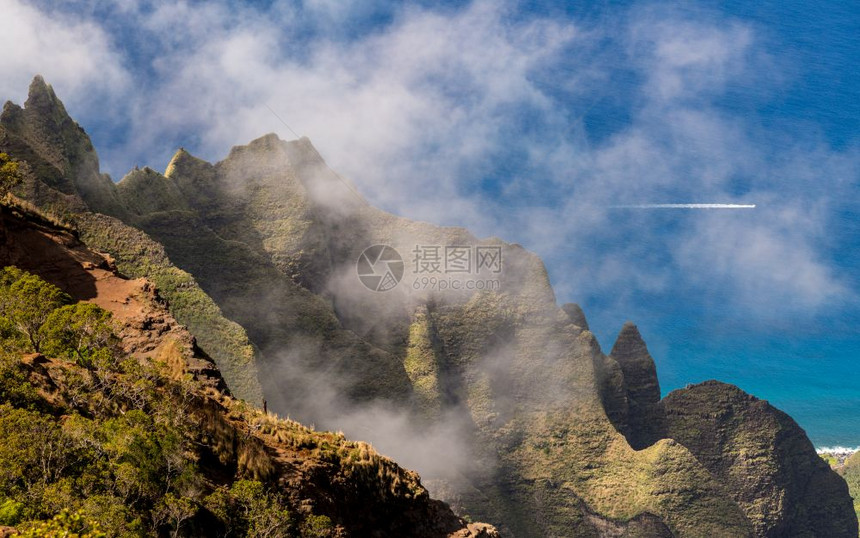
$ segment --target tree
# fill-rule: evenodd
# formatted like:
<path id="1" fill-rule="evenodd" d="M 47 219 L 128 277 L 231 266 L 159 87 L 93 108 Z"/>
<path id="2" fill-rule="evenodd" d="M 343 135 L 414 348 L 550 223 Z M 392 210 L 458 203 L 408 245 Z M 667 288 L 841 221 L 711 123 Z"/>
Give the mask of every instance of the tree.
<path id="1" fill-rule="evenodd" d="M 24 504 L 10 499 L 7 499 L 0 503 L 0 525 L 8 526 L 15 525 L 21 521 L 23 517 L 25 507 Z"/>
<path id="2" fill-rule="evenodd" d="M 0 491 L 9 496 L 18 493 L 30 496 L 42 486 L 57 480 L 62 476 L 72 458 L 72 441 L 51 418 L 37 412 L 14 408 L 7 404 L 1 404 L 0 409 L 0 437 L 3 441 L 0 445 Z"/>
<path id="3" fill-rule="evenodd" d="M 331 519 L 328 516 L 311 514 L 305 518 L 302 527 L 302 536 L 310 538 L 326 538 L 334 535 L 333 526 Z"/>
<path id="4" fill-rule="evenodd" d="M 93 304 L 85 303 L 78 303 L 60 307 L 49 314 L 39 331 L 43 350 L 46 354 L 59 357 L 65 355 L 84 367 L 92 367 L 103 359 L 110 360 L 116 341 L 111 322 L 111 313 Z"/>
<path id="5" fill-rule="evenodd" d="M 23 181 L 23 175 L 22 175 L 19 162 L 11 158 L 8 154 L 0 152 L 0 197 L 4 196 L 9 190 Z"/>
<path id="6" fill-rule="evenodd" d="M 40 352 L 44 336 L 39 330 L 53 311 L 70 302 L 71 298 L 55 286 L 36 276 L 14 267 L 5 267 L 0 274 L 0 325 L 18 332 L 35 352 Z"/>
<path id="7" fill-rule="evenodd" d="M 17 354 L 7 353 L 0 349 L 0 402 L 9 403 L 17 407 L 31 407 L 40 400 L 37 391 L 29 381 L 25 371 L 20 368 L 20 358 Z M 0 348 L 6 347 L 6 341 L 0 333 Z"/>

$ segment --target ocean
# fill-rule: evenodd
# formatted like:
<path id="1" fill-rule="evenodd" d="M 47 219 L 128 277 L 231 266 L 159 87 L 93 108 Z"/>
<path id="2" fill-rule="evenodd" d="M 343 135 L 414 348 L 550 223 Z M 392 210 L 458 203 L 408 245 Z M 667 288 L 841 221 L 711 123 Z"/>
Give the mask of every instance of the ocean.
<path id="1" fill-rule="evenodd" d="M 848 173 L 828 204 L 829 215 L 820 248 L 821 260 L 833 269 L 846 292 L 840 297 L 806 311 L 788 307 L 783 314 L 778 308 L 764 317 L 700 298 L 694 290 L 674 290 L 653 294 L 639 293 L 619 307 L 608 297 L 593 296 L 583 300 L 584 311 L 607 354 L 625 318 L 638 324 L 656 362 L 663 393 L 711 378 L 732 383 L 788 413 L 804 428 L 816 447 L 860 447 L 860 233 L 860 136 L 860 11 L 860 3 L 831 1 L 813 3 L 797 0 L 735 1 L 672 3 L 679 9 L 712 10 L 714 20 L 735 20 L 753 27 L 757 39 L 773 53 L 774 65 L 790 78 L 779 94 L 758 94 L 755 87 L 727 91 L 719 104 L 730 114 L 755 118 L 765 129 L 781 129 L 793 138 L 814 137 L 830 151 L 845 155 Z M 597 108 L 590 121 L 595 131 L 619 121 L 612 110 Z M 663 249 L 661 234 L 633 238 L 652 243 L 653 250 Z M 801 196 L 804 188 L 786 185 Z"/>
<path id="2" fill-rule="evenodd" d="M 844 320 L 796 319 L 768 327 L 735 317 L 726 311 L 724 317 L 713 311 L 700 315 L 674 308 L 677 304 L 669 299 L 662 304 L 663 310 L 656 310 L 660 303 L 657 299 L 637 312 L 628 313 L 586 310 L 592 330 L 596 333 L 605 353 L 609 353 L 623 321 L 629 319 L 637 324 L 655 361 L 663 395 L 687 385 L 713 379 L 733 384 L 789 414 L 806 432 L 816 447 L 860 447 L 860 367 L 860 333 L 856 330 L 859 311 L 851 313 L 853 328 Z"/>

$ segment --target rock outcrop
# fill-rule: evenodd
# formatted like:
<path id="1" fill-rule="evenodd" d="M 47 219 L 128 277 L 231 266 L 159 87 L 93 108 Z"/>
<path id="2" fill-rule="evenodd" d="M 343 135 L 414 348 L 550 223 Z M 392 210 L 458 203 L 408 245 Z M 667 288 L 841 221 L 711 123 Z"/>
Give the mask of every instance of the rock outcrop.
<path id="1" fill-rule="evenodd" d="M 608 414 L 616 420 L 616 424 L 634 449 L 641 449 L 651 445 L 664 436 L 663 414 L 660 405 L 661 394 L 655 364 L 637 327 L 629 321 L 623 326 L 608 357 L 617 364 L 623 383 L 618 386 L 617 375 L 613 374 L 615 366 L 610 364 L 606 369 L 609 374 L 605 383 L 605 389 L 610 395 Z M 618 396 L 623 391 L 623 399 Z M 626 401 L 626 410 L 622 403 Z"/>
<path id="2" fill-rule="evenodd" d="M 86 206 L 97 212 L 119 214 L 124 211 L 110 177 L 99 172 L 98 156 L 89 138 L 84 131 L 70 116 L 50 85 L 40 76 L 36 76 L 30 85 L 28 98 L 23 108 L 6 101 L 0 120 L 3 129 L 0 133 L 0 141 L 13 154 L 26 161 L 47 187 L 54 189 L 68 198 L 80 197 L 86 200 Z"/>
<path id="3" fill-rule="evenodd" d="M 586 319 L 584 312 L 578 304 L 572 303 L 567 303 L 561 306 L 572 323 L 584 330 L 589 330 L 589 326 Z"/>

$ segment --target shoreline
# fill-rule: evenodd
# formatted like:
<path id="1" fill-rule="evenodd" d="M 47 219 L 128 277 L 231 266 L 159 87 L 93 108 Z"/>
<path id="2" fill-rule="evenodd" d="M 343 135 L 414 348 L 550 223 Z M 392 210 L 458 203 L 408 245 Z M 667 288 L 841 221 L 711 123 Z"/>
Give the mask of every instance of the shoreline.
<path id="1" fill-rule="evenodd" d="M 816 447 L 817 454 L 826 460 L 832 459 L 835 460 L 835 466 L 839 467 L 843 466 L 846 460 L 854 454 L 860 451 L 860 447 L 852 447 L 835 446 L 831 447 Z M 833 461 L 830 466 L 834 466 Z"/>

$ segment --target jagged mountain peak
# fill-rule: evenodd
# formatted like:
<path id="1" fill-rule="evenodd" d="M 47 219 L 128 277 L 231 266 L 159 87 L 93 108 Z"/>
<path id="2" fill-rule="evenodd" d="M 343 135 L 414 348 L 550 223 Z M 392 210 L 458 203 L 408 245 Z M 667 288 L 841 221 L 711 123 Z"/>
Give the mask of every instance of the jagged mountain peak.
<path id="1" fill-rule="evenodd" d="M 755 536 L 770 537 L 793 536 L 853 536 L 857 534 L 857 520 L 847 507 L 848 487 L 816 452 L 802 428 L 788 415 L 733 385 L 711 380 L 671 392 L 662 402 L 666 417 L 666 433 L 689 449 L 712 474 L 718 477 L 753 524 Z M 755 479 L 751 478 L 753 467 Z"/>
<path id="2" fill-rule="evenodd" d="M 615 360 L 623 360 L 634 357 L 638 358 L 647 355 L 650 360 L 650 355 L 647 349 L 647 346 L 637 326 L 632 321 L 626 321 L 621 329 L 610 354 Z"/>
<path id="3" fill-rule="evenodd" d="M 50 178 L 47 185 L 63 193 L 77 198 L 76 206 L 84 202 L 91 210 L 119 216 L 124 212 L 117 199 L 112 180 L 108 175 L 100 172 L 98 155 L 89 137 L 82 127 L 71 118 L 62 102 L 56 95 L 53 88 L 38 74 L 30 84 L 28 97 L 23 108 L 7 104 L 0 119 L 0 124 L 10 150 L 29 162 L 35 174 L 42 178 Z M 56 205 L 57 200 L 39 202 Z M 47 193 L 37 193 L 37 198 Z M 67 198 L 61 203 L 71 203 Z"/>
<path id="4" fill-rule="evenodd" d="M 627 321 L 620 331 L 609 357 L 617 363 L 623 378 L 622 388 L 626 392 L 627 408 L 626 413 L 622 411 L 623 420 L 616 424 L 634 448 L 641 449 L 651 445 L 664 436 L 662 414 L 659 408 L 661 394 L 655 363 L 638 328 L 634 323 Z"/>
<path id="5" fill-rule="evenodd" d="M 283 140 L 275 133 L 267 133 L 250 141 L 246 144 L 235 145 L 231 148 L 227 158 L 223 162 L 239 159 L 247 155 L 264 156 L 269 159 L 280 158 L 292 165 L 297 161 L 296 157 L 310 149 L 310 156 L 319 156 L 308 139 L 304 138 L 299 140 L 287 141 Z"/>
<path id="6" fill-rule="evenodd" d="M 51 134 L 60 135 L 64 141 L 69 142 L 74 141 L 87 152 L 95 155 L 95 150 L 88 136 L 80 125 L 73 120 L 67 111 L 64 104 L 57 96 L 52 86 L 46 82 L 41 75 L 36 75 L 29 86 L 28 97 L 24 104 L 24 109 L 27 121 L 31 127 L 41 127 L 44 131 L 38 134 L 45 136 Z M 68 150 L 64 154 L 68 162 L 63 164 L 70 164 L 74 160 Z M 64 144 L 65 148 L 55 142 L 58 151 L 69 148 L 73 144 Z M 54 130 L 53 134 L 48 130 Z"/>
<path id="7" fill-rule="evenodd" d="M 4 104 L 2 112 L 0 115 L 0 123 L 4 123 L 7 124 L 11 123 L 22 114 L 23 110 L 19 105 L 11 101 L 7 100 Z"/>
<path id="8" fill-rule="evenodd" d="M 186 176 L 200 174 L 212 168 L 211 163 L 197 157 L 192 154 L 183 147 L 180 147 L 172 157 L 165 170 L 164 176 L 171 179 L 176 175 Z"/>
<path id="9" fill-rule="evenodd" d="M 244 145 L 235 146 L 231 149 L 231 153 L 234 151 L 240 151 L 243 149 L 258 151 L 268 151 L 282 149 L 283 144 L 285 143 L 277 134 L 272 132 L 263 135 L 255 139 L 251 140 L 248 144 Z"/>
<path id="10" fill-rule="evenodd" d="M 53 95 L 53 90 L 51 86 L 45 81 L 44 77 L 40 74 L 35 74 L 30 84 L 28 91 L 31 96 L 35 93 L 42 92 L 49 92 Z"/>
<path id="11" fill-rule="evenodd" d="M 302 191 L 302 197 L 319 208 L 323 208 L 329 216 L 343 217 L 369 206 L 349 180 L 334 172 L 326 163 L 309 138 L 305 137 L 288 141 L 283 140 L 273 133 L 269 133 L 246 144 L 233 146 L 227 158 L 215 164 L 226 180 L 227 188 L 234 189 L 240 186 L 267 184 L 275 187 L 275 191 L 290 192 Z"/>
<path id="12" fill-rule="evenodd" d="M 639 396 L 654 402 L 660 400 L 660 393 L 655 363 L 638 328 L 633 322 L 627 321 L 623 326 L 610 353 L 610 357 L 619 363 L 624 373 L 628 388 Z"/>
<path id="13" fill-rule="evenodd" d="M 268 133 L 250 141 L 246 144 L 233 146 L 225 162 L 241 158 L 245 155 L 264 155 L 269 158 L 281 156 L 291 167 L 300 167 L 310 165 L 327 166 L 324 160 L 309 138 L 305 136 L 291 140 L 283 140 L 275 133 Z"/>
<path id="14" fill-rule="evenodd" d="M 41 75 L 36 75 L 29 86 L 28 94 L 28 98 L 25 104 L 25 108 L 37 108 L 43 111 L 47 110 L 54 111 L 59 114 L 68 116 L 65 108 L 63 104 L 56 95 L 52 86 L 46 82 Z"/>
<path id="15" fill-rule="evenodd" d="M 174 182 L 155 170 L 147 166 L 142 168 L 136 168 L 127 174 L 116 186 L 117 194 L 124 204 L 126 209 L 137 215 L 155 212 L 188 210 L 188 207 L 180 190 Z"/>

